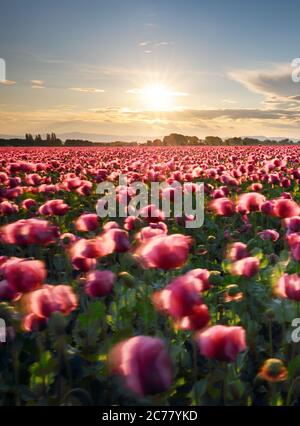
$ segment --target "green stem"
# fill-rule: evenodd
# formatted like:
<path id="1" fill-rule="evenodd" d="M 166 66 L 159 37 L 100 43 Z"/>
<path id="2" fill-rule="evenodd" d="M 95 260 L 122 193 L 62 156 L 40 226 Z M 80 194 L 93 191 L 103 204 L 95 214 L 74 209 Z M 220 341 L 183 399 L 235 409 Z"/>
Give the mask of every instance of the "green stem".
<path id="1" fill-rule="evenodd" d="M 293 393 L 295 387 L 298 382 L 300 382 L 300 376 L 299 376 L 294 380 L 293 381 L 289 389 L 287 397 L 286 405 L 289 406 L 291 405 L 291 400 Z"/>
<path id="2" fill-rule="evenodd" d="M 269 321 L 269 325 L 268 323 L 269 329 L 269 338 L 270 352 L 270 356 L 272 359 L 273 355 L 273 346 L 272 331 L 272 321 Z"/>
<path id="3" fill-rule="evenodd" d="M 192 345 L 193 355 L 192 353 L 193 359 L 193 365 L 194 383 L 194 393 L 195 405 L 198 406 L 199 404 L 198 394 L 197 387 L 198 365 L 197 367 L 197 345 L 195 341 L 196 340 L 193 340 Z"/>

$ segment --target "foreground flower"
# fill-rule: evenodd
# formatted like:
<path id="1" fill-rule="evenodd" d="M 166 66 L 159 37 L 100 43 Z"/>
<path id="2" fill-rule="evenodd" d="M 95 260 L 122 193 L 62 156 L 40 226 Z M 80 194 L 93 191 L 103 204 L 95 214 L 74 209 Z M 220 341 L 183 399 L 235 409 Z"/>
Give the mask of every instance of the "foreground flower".
<path id="1" fill-rule="evenodd" d="M 59 235 L 58 227 L 52 225 L 45 220 L 35 219 L 22 219 L 13 223 L 3 226 L 0 231 L 0 236 L 4 243 L 8 244 L 25 245 L 34 244 L 38 244 L 46 246 L 55 240 Z"/>
<path id="2" fill-rule="evenodd" d="M 233 275 L 242 276 L 249 278 L 255 275 L 259 270 L 260 263 L 258 259 L 255 257 L 247 257 L 233 263 L 231 267 L 231 271 Z"/>
<path id="3" fill-rule="evenodd" d="M 291 252 L 292 256 L 296 261 L 300 261 L 300 234 L 298 233 L 291 233 L 286 236 L 286 239 Z"/>
<path id="4" fill-rule="evenodd" d="M 174 234 L 167 236 L 157 236 L 149 239 L 138 249 L 137 256 L 140 257 L 145 266 L 149 268 L 157 268 L 165 270 L 173 269 L 181 267 L 186 263 L 188 257 L 191 238 L 180 234 Z"/>
<path id="5" fill-rule="evenodd" d="M 127 231 L 120 229 L 116 228 L 113 228 L 106 230 L 102 235 L 105 245 L 110 246 L 114 247 L 113 248 L 112 250 L 118 253 L 122 253 L 128 251 L 130 247 L 130 244 Z"/>
<path id="6" fill-rule="evenodd" d="M 77 308 L 77 298 L 73 291 L 71 287 L 67 285 L 59 285 L 55 286 L 49 285 L 44 285 L 42 288 L 35 291 L 30 294 L 29 299 L 28 307 L 29 313 L 33 313 L 35 315 L 40 318 L 49 318 L 53 312 L 60 312 L 67 315 Z"/>
<path id="7" fill-rule="evenodd" d="M 300 301 L 300 277 L 297 273 L 293 274 L 290 275 L 286 273 L 281 276 L 275 289 L 276 294 L 280 297 L 285 298 L 292 299 L 290 300 Z"/>
<path id="8" fill-rule="evenodd" d="M 21 297 L 21 293 L 16 292 L 9 284 L 7 281 L 8 280 L 3 280 L 1 281 L 0 282 L 0 301 L 14 301 L 20 298 Z"/>
<path id="9" fill-rule="evenodd" d="M 97 258 L 105 256 L 108 254 L 107 246 L 105 244 L 100 238 L 96 238 L 94 239 L 81 239 L 75 242 L 72 246 L 70 252 L 72 258 L 79 256 L 82 256 L 88 258 Z"/>
<path id="10" fill-rule="evenodd" d="M 24 331 L 29 332 L 41 331 L 42 330 L 46 327 L 47 323 L 47 319 L 39 317 L 32 313 L 30 313 L 23 318 L 22 323 L 22 327 Z"/>
<path id="11" fill-rule="evenodd" d="M 279 382 L 284 381 L 286 380 L 288 376 L 288 372 L 282 361 L 279 359 L 273 358 L 269 358 L 271 359 L 266 360 L 260 370 L 260 371 L 258 375 L 263 379 L 269 382 Z"/>
<path id="12" fill-rule="evenodd" d="M 98 218 L 99 217 L 95 214 L 82 214 L 75 222 L 75 226 L 78 231 L 93 231 L 97 229 L 99 225 Z"/>
<path id="13" fill-rule="evenodd" d="M 39 287 L 45 279 L 47 274 L 44 263 L 38 260 L 34 260 L 18 259 L 18 260 L 7 262 L 6 267 L 4 264 L 4 275 L 10 287 L 16 292 L 23 293 L 32 291 Z"/>
<path id="14" fill-rule="evenodd" d="M 294 233 L 300 232 L 300 217 L 298 216 L 292 216 L 294 217 L 285 218 L 283 222 L 285 227 L 287 228 L 287 233 L 288 235 Z"/>
<path id="15" fill-rule="evenodd" d="M 295 216 L 298 216 L 300 213 L 300 208 L 298 204 L 295 201 L 287 199 L 281 198 L 282 199 L 275 200 L 274 213 L 277 216 L 283 219 L 288 218 Z"/>
<path id="16" fill-rule="evenodd" d="M 40 206 L 39 211 L 38 209 L 39 214 L 49 216 L 55 215 L 62 216 L 66 214 L 69 210 L 69 206 L 67 204 L 66 205 L 62 199 L 56 199 L 54 200 L 50 200 Z"/>
<path id="17" fill-rule="evenodd" d="M 242 300 L 243 298 L 243 294 L 240 290 L 238 286 L 234 284 L 233 284 L 226 286 L 226 290 L 224 294 L 224 299 L 225 303 L 234 302 L 238 302 Z"/>
<path id="18" fill-rule="evenodd" d="M 193 279 L 195 287 L 199 292 L 203 292 L 207 290 L 211 287 L 211 284 L 209 280 L 210 274 L 210 272 L 206 269 L 196 268 L 198 269 L 193 269 L 184 274 L 185 277 Z"/>
<path id="19" fill-rule="evenodd" d="M 238 354 L 246 349 L 245 331 L 242 327 L 236 326 L 229 326 L 217 325 L 207 328 L 206 330 L 198 332 L 196 336 L 196 341 L 199 347 L 201 355 L 221 361 L 234 362 Z"/>
<path id="20" fill-rule="evenodd" d="M 259 193 L 252 192 L 248 193 L 245 193 L 240 196 L 237 204 L 237 208 L 239 212 L 244 213 L 248 213 L 260 210 L 262 205 L 265 201 L 266 200 L 264 196 Z"/>
<path id="21" fill-rule="evenodd" d="M 221 197 L 223 198 L 218 198 L 214 200 L 210 203 L 210 207 L 214 212 L 215 214 L 227 217 L 232 216 L 235 212 L 235 206 L 233 202 L 229 199 L 225 197 Z"/>
<path id="22" fill-rule="evenodd" d="M 205 304 L 198 304 L 200 305 L 195 305 L 190 315 L 183 317 L 182 319 L 175 323 L 176 325 L 179 329 L 188 330 L 199 330 L 206 326 L 209 322 L 211 317 L 208 308 Z"/>
<path id="23" fill-rule="evenodd" d="M 110 271 L 102 271 L 98 270 L 90 272 L 87 276 L 85 287 L 85 292 L 92 297 L 103 297 L 111 293 L 115 279 L 115 274 Z"/>
<path id="24" fill-rule="evenodd" d="M 271 229 L 267 229 L 262 231 L 258 234 L 262 240 L 270 240 L 274 242 L 278 240 L 280 236 L 280 234 L 275 230 Z"/>
<path id="25" fill-rule="evenodd" d="M 151 204 L 147 206 L 142 208 L 140 212 L 140 216 L 145 219 L 148 223 L 153 223 L 163 221 L 165 218 L 165 216 L 163 212 L 157 208 L 155 204 Z"/>
<path id="26" fill-rule="evenodd" d="M 161 222 L 157 223 L 150 223 L 149 226 L 142 228 L 137 236 L 137 240 L 142 241 L 142 242 L 150 238 L 161 235 L 166 235 L 168 231 L 167 227 L 164 222 Z"/>
<path id="27" fill-rule="evenodd" d="M 247 245 L 241 242 L 236 242 L 229 246 L 227 253 L 227 258 L 233 261 L 236 261 L 244 258 L 249 257 L 249 253 L 247 247 Z"/>
<path id="28" fill-rule="evenodd" d="M 206 272 L 206 270 L 196 269 L 176 278 L 163 290 L 155 292 L 152 297 L 153 302 L 157 310 L 163 313 L 170 315 L 174 321 L 177 328 L 189 330 L 194 330 L 202 328 L 207 325 L 210 320 L 210 315 L 207 307 L 203 302 L 199 294 L 200 291 L 204 291 L 206 283 L 200 278 L 208 279 Z"/>
<path id="29" fill-rule="evenodd" d="M 119 343 L 113 348 L 110 354 L 110 359 L 111 373 L 122 376 L 127 387 L 140 396 L 157 394 L 168 390 L 172 382 L 172 371 L 171 360 L 168 354 L 163 341 L 161 339 L 147 336 L 136 336 Z"/>

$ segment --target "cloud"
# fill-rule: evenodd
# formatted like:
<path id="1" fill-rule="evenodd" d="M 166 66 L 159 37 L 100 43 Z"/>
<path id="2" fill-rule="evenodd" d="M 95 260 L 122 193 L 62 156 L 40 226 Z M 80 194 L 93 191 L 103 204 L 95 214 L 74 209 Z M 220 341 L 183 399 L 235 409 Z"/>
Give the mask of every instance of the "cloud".
<path id="1" fill-rule="evenodd" d="M 139 43 L 138 42 L 138 46 L 143 47 L 145 47 L 151 44 L 151 42 L 149 41 L 143 41 Z"/>
<path id="2" fill-rule="evenodd" d="M 31 83 L 36 86 L 42 86 L 44 85 L 44 81 L 42 80 L 30 80 Z"/>
<path id="3" fill-rule="evenodd" d="M 33 79 L 35 80 L 30 80 L 30 81 L 32 84 L 31 88 L 34 89 L 45 89 L 44 82 L 45 81 L 41 80 Z"/>
<path id="4" fill-rule="evenodd" d="M 17 84 L 16 83 L 16 81 L 10 80 L 0 80 L 0 82 L 1 84 L 9 86 Z"/>
<path id="5" fill-rule="evenodd" d="M 73 87 L 75 88 L 70 88 L 70 90 L 78 92 L 87 93 L 104 93 L 105 91 L 105 90 L 94 88 L 87 88 L 77 87 Z"/>
<path id="6" fill-rule="evenodd" d="M 292 75 L 293 68 L 288 64 L 279 64 L 269 69 L 247 70 L 241 70 L 233 71 L 229 73 L 230 78 L 239 82 L 245 86 L 245 87 L 254 92 L 263 95 L 268 101 L 273 99 L 273 103 L 285 101 L 285 102 L 294 101 L 300 101 L 300 83 L 293 82 Z"/>
<path id="7" fill-rule="evenodd" d="M 172 43 L 174 42 L 163 41 L 159 41 L 161 42 L 157 42 L 153 44 L 158 47 L 162 46 L 166 46 L 174 44 Z"/>
<path id="8" fill-rule="evenodd" d="M 3 133 L 10 134 L 20 134 L 28 132 L 37 133 L 70 131 L 108 132 L 115 135 L 117 130 L 120 135 L 129 133 L 139 135 L 143 134 L 150 136 L 155 132 L 162 136 L 174 131 L 186 134 L 194 134 L 200 136 L 204 136 L 212 132 L 221 136 L 252 135 L 263 134 L 269 136 L 292 137 L 299 138 L 300 122 L 300 108 L 292 110 L 263 108 L 259 109 L 219 108 L 212 109 L 180 108 L 170 111 L 155 111 L 125 108 L 120 106 L 113 106 L 94 109 L 81 110 L 63 109 L 59 107 L 39 110 L 19 110 L 9 111 L 7 107 L 0 109 L 0 125 Z"/>
<path id="9" fill-rule="evenodd" d="M 171 45 L 173 45 L 173 42 L 165 41 L 152 41 L 146 40 L 148 41 L 143 41 L 138 43 L 138 46 L 141 47 L 150 47 L 152 48 L 157 47 L 161 47 Z"/>

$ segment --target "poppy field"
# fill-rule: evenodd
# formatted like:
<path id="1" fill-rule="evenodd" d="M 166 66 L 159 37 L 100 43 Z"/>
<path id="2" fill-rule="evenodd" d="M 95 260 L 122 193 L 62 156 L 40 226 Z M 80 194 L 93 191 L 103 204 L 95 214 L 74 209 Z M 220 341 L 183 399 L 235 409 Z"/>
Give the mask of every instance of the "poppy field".
<path id="1" fill-rule="evenodd" d="M 159 405 L 163 406 L 240 405 L 292 406 L 300 404 L 300 146 L 262 146 L 184 147 L 55 148 L 0 148 L 0 308 L 1 330 L 0 355 L 0 405 L 19 405 Z M 184 189 L 197 197 L 199 185 L 204 187 L 204 221 L 201 227 L 189 228 L 190 215 L 165 215 L 160 206 L 146 205 L 143 216 L 101 217 L 96 213 L 100 197 L 96 186 L 106 181 L 115 185 L 117 199 L 134 197 L 133 182 L 142 182 L 149 187 L 152 182 L 163 182 L 167 185 L 160 193 L 161 200 L 168 195 L 172 203 L 175 197 L 174 181 L 184 184 Z M 127 175 L 128 187 L 118 184 L 119 174 Z"/>

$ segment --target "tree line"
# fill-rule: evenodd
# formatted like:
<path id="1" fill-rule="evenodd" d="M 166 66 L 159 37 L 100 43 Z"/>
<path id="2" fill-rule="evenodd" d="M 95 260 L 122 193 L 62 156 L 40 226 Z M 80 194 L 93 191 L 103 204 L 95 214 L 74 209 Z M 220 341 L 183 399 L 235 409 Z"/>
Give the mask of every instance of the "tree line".
<path id="1" fill-rule="evenodd" d="M 207 136 L 203 139 L 200 139 L 196 136 L 186 136 L 181 134 L 173 133 L 169 134 L 171 135 L 166 136 L 162 139 L 156 139 L 152 141 L 151 140 L 147 141 L 147 145 L 152 146 L 177 146 L 188 145 L 211 146 L 231 146 L 244 145 L 248 146 L 255 145 L 281 145 L 300 144 L 300 141 L 295 142 L 287 138 L 279 141 L 277 140 L 268 139 L 262 140 L 257 138 L 245 137 L 235 137 L 223 139 L 217 136 Z"/>
<path id="2" fill-rule="evenodd" d="M 66 139 L 64 142 L 53 133 L 48 133 L 44 139 L 38 134 L 33 137 L 33 134 L 27 133 L 24 138 L 14 138 L 8 139 L 0 138 L 0 147 L 7 147 L 11 146 L 16 147 L 20 146 L 49 147 L 56 147 L 63 146 L 70 147 L 74 146 L 78 147 L 81 146 L 85 147 L 92 146 L 108 146 L 112 147 L 127 146 L 185 146 L 189 145 L 198 146 L 236 146 L 240 145 L 244 146 L 259 145 L 288 145 L 295 144 L 299 145 L 300 141 L 295 142 L 287 138 L 279 141 L 270 139 L 261 140 L 257 138 L 245 137 L 235 137 L 223 139 L 217 136 L 207 136 L 203 139 L 201 139 L 196 136 L 188 136 L 181 134 L 173 133 L 160 139 L 149 140 L 145 143 L 116 141 L 112 142 L 92 142 L 88 140 L 74 139 Z"/>

